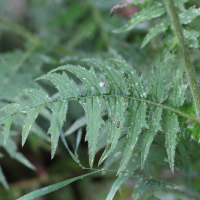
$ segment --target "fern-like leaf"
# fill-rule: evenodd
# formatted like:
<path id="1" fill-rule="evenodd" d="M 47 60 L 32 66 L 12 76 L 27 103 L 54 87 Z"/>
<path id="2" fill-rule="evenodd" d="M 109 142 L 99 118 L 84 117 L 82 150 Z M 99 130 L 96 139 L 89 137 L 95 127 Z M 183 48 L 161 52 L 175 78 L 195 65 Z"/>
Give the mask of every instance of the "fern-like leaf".
<path id="1" fill-rule="evenodd" d="M 148 128 L 148 126 L 146 122 L 146 104 L 142 102 L 140 103 L 134 100 L 129 100 L 128 105 L 128 120 L 127 125 L 128 131 L 125 143 L 124 144 L 124 150 L 122 159 L 117 174 L 121 174 L 119 173 L 124 169 L 130 158 L 132 154 L 132 152 L 137 142 L 139 134 L 140 134 L 143 127 Z"/>
<path id="2" fill-rule="evenodd" d="M 129 91 L 129 95 L 130 95 L 137 98 L 145 98 L 147 94 L 147 93 L 143 84 L 142 79 L 138 76 L 136 72 L 130 64 L 123 60 L 115 59 L 109 59 L 116 63 L 119 67 L 123 69 L 125 77 L 126 77 L 128 85 Z"/>
<path id="3" fill-rule="evenodd" d="M 149 124 L 149 129 L 144 131 L 144 136 L 142 145 L 141 160 L 141 166 L 143 169 L 145 161 L 149 152 L 149 149 L 154 137 L 156 134 L 158 130 L 162 131 L 161 125 L 160 125 L 162 110 L 162 108 L 153 106 L 155 107 L 150 111 L 152 115 L 152 118 Z"/>
<path id="4" fill-rule="evenodd" d="M 110 127 L 107 142 L 107 146 L 100 160 L 99 161 L 99 165 L 105 160 L 114 149 L 116 146 L 118 142 L 118 140 L 121 134 L 122 129 L 124 125 L 125 117 L 126 104 L 125 103 L 124 98 L 119 98 L 107 97 L 109 98 L 105 98 L 109 111 L 109 119 Z"/>
<path id="5" fill-rule="evenodd" d="M 64 122 L 65 121 L 68 108 L 68 101 L 64 100 L 62 101 L 48 104 L 48 106 L 52 111 L 53 114 L 50 128 L 48 132 L 49 133 L 51 134 L 51 142 L 52 146 L 51 151 L 51 158 L 53 158 L 55 154 L 58 143 L 58 141 L 60 134 L 61 129 Z"/>
<path id="6" fill-rule="evenodd" d="M 87 123 L 87 133 L 85 139 L 87 142 L 88 140 L 89 148 L 88 146 L 89 152 L 89 159 L 90 167 L 92 168 L 96 151 L 98 138 L 100 129 L 102 124 L 104 124 L 104 122 L 101 117 L 101 114 L 102 110 L 100 100 L 97 98 L 83 98 L 80 103 L 82 104 L 86 113 Z"/>
<path id="7" fill-rule="evenodd" d="M 176 114 L 172 113 L 169 111 L 165 111 L 164 113 L 163 122 L 163 126 L 165 134 L 165 144 L 168 156 L 170 167 L 172 171 L 173 173 L 174 171 L 174 166 L 175 150 L 177 142 L 177 134 L 180 130 L 179 125 L 178 118 Z"/>
<path id="8" fill-rule="evenodd" d="M 113 67 L 112 65 L 107 62 L 99 60 L 91 59 L 90 59 L 86 58 L 88 59 L 83 59 L 83 61 L 92 62 L 94 64 L 99 66 L 103 73 L 105 77 L 109 84 L 110 89 L 110 93 L 112 94 L 119 95 L 128 95 L 128 88 L 126 82 L 126 81 L 123 75 L 123 71 L 116 71 Z"/>
<path id="9" fill-rule="evenodd" d="M 143 9 L 139 12 L 133 15 L 132 17 L 126 25 L 118 29 L 113 31 L 115 33 L 119 33 L 123 32 L 128 31 L 134 28 L 139 24 L 146 21 L 151 19 L 154 18 L 158 17 L 162 15 L 166 12 L 165 8 L 162 4 L 161 7 L 158 2 L 157 2 L 152 5 L 148 6 L 147 8 Z"/>
<path id="10" fill-rule="evenodd" d="M 119 177 L 114 183 L 106 199 L 107 200 L 112 200 L 113 199 L 115 194 L 122 183 L 127 180 L 128 177 L 126 176 L 121 176 L 123 177 Z"/>

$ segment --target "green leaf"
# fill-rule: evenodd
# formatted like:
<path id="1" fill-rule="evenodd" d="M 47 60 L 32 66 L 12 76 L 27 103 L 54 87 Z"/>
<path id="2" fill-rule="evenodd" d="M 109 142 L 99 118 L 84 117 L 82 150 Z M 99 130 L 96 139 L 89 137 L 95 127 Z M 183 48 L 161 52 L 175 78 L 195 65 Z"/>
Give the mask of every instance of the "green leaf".
<path id="1" fill-rule="evenodd" d="M 84 117 L 79 118 L 71 125 L 69 129 L 67 129 L 67 131 L 63 134 L 66 136 L 67 136 L 73 133 L 77 130 L 84 126 L 86 126 L 87 122 L 86 121 L 85 115 Z"/>
<path id="2" fill-rule="evenodd" d="M 119 137 L 120 137 L 123 126 L 125 121 L 125 117 L 126 105 L 124 99 L 125 98 L 121 98 L 107 97 L 109 98 L 105 98 L 105 100 L 107 104 L 109 116 L 109 126 L 110 124 L 109 132 L 107 140 L 107 146 L 102 155 L 99 161 L 99 165 L 107 158 L 117 145 Z"/>
<path id="3" fill-rule="evenodd" d="M 25 158 L 23 154 L 19 153 L 16 153 L 14 158 L 19 162 L 23 164 L 25 166 L 33 170 L 36 170 L 36 168 Z"/>
<path id="4" fill-rule="evenodd" d="M 0 182 L 5 188 L 6 189 L 8 190 L 9 188 L 8 184 L 2 170 L 1 165 L 0 168 Z"/>
<path id="5" fill-rule="evenodd" d="M 161 181 L 154 179 L 140 179 L 136 186 L 135 185 L 134 191 L 132 196 L 134 200 L 138 200 L 141 199 L 141 198 L 147 190 L 151 188 L 153 190 L 159 188 L 168 190 L 170 189 L 175 190 L 173 189 L 178 189 L 178 187 L 172 184 L 166 183 L 168 182 Z"/>
<path id="6" fill-rule="evenodd" d="M 26 112 L 27 116 L 25 119 L 23 127 L 22 136 L 22 146 L 24 145 L 27 138 L 32 125 L 37 117 L 42 107 L 43 106 L 38 106 L 34 108 L 29 110 Z"/>
<path id="7" fill-rule="evenodd" d="M 70 149 L 68 145 L 66 140 L 65 139 L 62 129 L 60 131 L 61 139 L 65 147 L 68 151 L 73 160 L 80 165 L 80 160 L 79 162 L 78 156 L 74 155 L 74 154 Z"/>
<path id="8" fill-rule="evenodd" d="M 75 153 L 77 154 L 78 148 L 80 144 L 82 137 L 82 129 L 79 129 L 77 134 L 76 143 Z"/>
<path id="9" fill-rule="evenodd" d="M 183 12 L 179 14 L 180 22 L 183 24 L 187 24 L 189 23 L 198 16 L 200 15 L 200 8 L 198 8 L 196 9 L 194 5 L 193 7 L 191 7 L 187 10 L 186 10 Z"/>
<path id="10" fill-rule="evenodd" d="M 179 125 L 178 118 L 176 114 L 170 112 L 170 111 L 166 111 L 164 112 L 163 121 L 163 127 L 165 135 L 165 144 L 168 156 L 168 158 L 171 170 L 174 172 L 174 163 L 175 153 L 177 134 L 180 130 Z"/>
<path id="11" fill-rule="evenodd" d="M 89 18 L 84 20 L 77 28 L 78 28 L 78 30 L 75 34 L 71 35 L 70 39 L 68 43 L 68 44 L 72 49 L 72 47 L 76 47 L 78 45 L 82 42 L 83 42 L 88 38 L 92 37 L 94 32 L 95 32 L 98 26 L 99 25 L 95 22 L 94 18 L 90 17 Z"/>
<path id="12" fill-rule="evenodd" d="M 156 196 L 153 195 L 151 196 L 146 200 L 161 200 L 161 199 L 156 197 Z"/>
<path id="13" fill-rule="evenodd" d="M 87 92 L 85 92 L 89 95 L 101 94 L 104 93 L 104 87 L 102 86 L 103 87 L 99 86 L 102 85 L 99 83 L 103 83 L 101 79 L 95 73 L 93 68 L 91 67 L 90 71 L 84 68 L 79 66 L 70 65 L 66 65 L 57 68 L 51 71 L 52 72 L 54 72 L 58 70 L 67 70 L 76 75 L 83 83 L 86 87 L 87 88 Z"/>
<path id="14" fill-rule="evenodd" d="M 91 62 L 96 65 L 98 65 L 101 69 L 108 83 L 109 83 L 110 91 L 111 94 L 120 95 L 128 95 L 128 90 L 127 86 L 126 81 L 123 75 L 123 71 L 116 71 L 113 66 L 109 63 L 108 62 L 94 59 L 92 59 L 86 58 L 88 59 L 83 59 L 83 61 Z"/>
<path id="15" fill-rule="evenodd" d="M 161 33 L 165 32 L 168 28 L 168 27 L 170 24 L 170 18 L 167 16 L 166 16 L 162 18 L 149 30 L 149 32 L 145 37 L 143 40 L 141 47 L 141 48 L 145 47 L 152 38 Z"/>
<path id="16" fill-rule="evenodd" d="M 53 100 L 50 98 L 49 98 L 48 94 L 41 89 L 37 90 L 39 89 L 29 88 L 31 89 L 25 89 L 24 92 L 32 98 L 34 102 L 34 106 L 37 105 L 45 104 L 44 105 L 44 106 L 49 102 Z"/>
<path id="17" fill-rule="evenodd" d="M 148 7 L 143 9 L 139 12 L 133 15 L 126 25 L 120 28 L 113 31 L 115 33 L 119 33 L 123 32 L 128 31 L 134 28 L 139 24 L 143 22 L 147 21 L 153 18 L 156 18 L 162 15 L 166 12 L 165 8 L 162 4 L 160 7 L 158 2 L 157 2 L 152 5 L 148 6 Z"/>
<path id="18" fill-rule="evenodd" d="M 187 152 L 187 151 L 184 146 L 182 142 L 181 142 L 177 145 L 179 153 L 181 157 L 181 159 L 184 169 L 187 180 L 187 183 L 192 193 L 193 188 L 192 186 L 191 177 L 189 163 Z"/>
<path id="19" fill-rule="evenodd" d="M 116 147 L 107 159 L 105 160 L 103 168 L 105 169 L 109 169 L 112 165 L 122 157 L 123 153 L 123 144 L 125 139 L 123 138 L 119 140 L 117 145 Z"/>
<path id="20" fill-rule="evenodd" d="M 18 150 L 16 144 L 12 139 L 11 137 L 9 138 L 8 139 L 6 144 L 4 146 L 2 138 L 4 136 L 0 135 L 0 147 L 1 145 L 4 150 L 5 148 L 5 150 L 9 155 L 12 158 L 16 160 L 24 165 L 29 168 L 33 170 L 35 170 L 35 168 L 22 154 L 17 152 Z"/>
<path id="21" fill-rule="evenodd" d="M 102 124 L 104 124 L 104 122 L 101 117 L 101 113 L 102 109 L 101 108 L 101 104 L 99 99 L 94 97 L 95 98 L 85 98 L 80 100 L 80 102 L 84 109 L 86 114 L 87 124 L 87 133 L 85 139 L 87 142 L 88 140 L 89 157 L 89 161 L 91 169 L 92 168 L 96 151 L 98 138 L 100 129 Z"/>
<path id="22" fill-rule="evenodd" d="M 107 143 L 107 138 L 109 131 L 109 123 L 107 119 L 105 122 L 105 124 L 100 131 L 99 136 L 99 138 L 97 146 L 97 152 L 103 148 L 106 147 Z"/>
<path id="23" fill-rule="evenodd" d="M 53 158 L 55 154 L 58 143 L 59 138 L 61 129 L 62 129 L 63 124 L 66 118 L 66 116 L 68 108 L 68 102 L 65 100 L 56 102 L 52 103 L 49 103 L 48 106 L 52 111 L 53 114 L 50 128 L 49 129 L 48 133 L 51 134 L 51 146 L 52 144 L 51 151 L 51 158 Z"/>
<path id="24" fill-rule="evenodd" d="M 124 60 L 114 59 L 109 59 L 111 60 L 117 64 L 120 67 L 124 70 L 124 74 L 125 74 L 127 79 L 129 91 L 131 93 L 130 95 L 137 98 L 145 98 L 147 93 L 143 84 L 142 80 L 138 75 L 136 71 L 135 71 L 131 65 Z"/>
<path id="25" fill-rule="evenodd" d="M 130 175 L 134 173 L 135 170 L 139 169 L 141 165 L 140 166 L 141 161 L 141 157 L 140 154 L 136 153 L 137 154 L 132 155 L 129 161 L 123 171 Z"/>
<path id="26" fill-rule="evenodd" d="M 56 87 L 58 90 L 60 94 L 59 97 L 59 99 L 64 99 L 72 97 L 76 97 L 80 94 L 77 86 L 72 79 L 71 81 L 65 73 L 61 74 L 53 73 L 49 73 L 45 75 L 37 79 L 37 80 L 44 79 L 50 80 Z M 55 68 L 58 70 L 59 70 L 59 68 Z"/>
<path id="27" fill-rule="evenodd" d="M 148 180 L 144 179 L 140 179 L 134 189 L 134 191 L 132 197 L 134 200 L 139 200 L 143 195 L 149 188 L 149 184 Z"/>
<path id="28" fill-rule="evenodd" d="M 146 105 L 144 102 L 138 103 L 137 101 L 133 100 L 129 100 L 128 105 L 128 121 L 127 125 L 128 131 L 126 139 L 124 145 L 124 149 L 123 156 L 121 161 L 120 166 L 117 173 L 118 174 L 124 169 L 130 158 L 132 154 L 132 152 L 137 142 L 139 136 L 143 127 L 148 128 L 148 125 L 147 125 L 145 120 L 146 116 Z"/>
<path id="29" fill-rule="evenodd" d="M 9 134 L 11 125 L 14 117 L 14 115 L 10 115 L 12 116 L 8 116 L 6 119 L 3 129 L 2 133 L 4 136 L 4 146 L 6 144 Z"/>
<path id="30" fill-rule="evenodd" d="M 166 89 L 167 89 L 165 82 L 165 74 L 164 69 L 165 63 L 160 61 L 157 65 L 157 67 L 154 73 L 154 78 L 152 82 L 151 90 L 151 94 L 154 101 L 157 102 L 162 103 L 164 101 L 166 93 Z"/>
<path id="31" fill-rule="evenodd" d="M 113 199 L 115 194 L 122 183 L 127 180 L 128 177 L 126 176 L 121 176 L 123 177 L 119 177 L 118 180 L 117 178 L 113 185 L 106 199 L 107 200 L 112 200 Z"/>
<path id="32" fill-rule="evenodd" d="M 187 84 L 184 84 L 183 81 L 183 70 L 184 70 L 183 66 L 181 66 L 175 71 L 174 72 L 173 77 L 173 81 L 170 89 L 169 96 L 168 94 L 169 98 L 167 99 L 167 103 L 171 106 L 175 108 L 182 106 L 185 100 L 185 93 L 187 86 Z"/>
<path id="33" fill-rule="evenodd" d="M 191 135 L 191 138 L 194 139 L 199 143 L 200 143 L 200 127 L 198 123 L 192 123 L 194 124 L 190 125 L 187 127 Z"/>
<path id="34" fill-rule="evenodd" d="M 162 130 L 160 123 L 161 120 L 162 108 L 158 107 L 155 107 L 155 109 L 151 109 L 150 111 L 152 115 L 152 118 L 150 122 L 149 123 L 149 129 L 144 131 L 143 143 L 142 144 L 141 161 L 141 168 L 145 167 L 144 166 L 145 161 L 149 152 L 149 149 L 154 137 L 157 133 L 158 130 Z"/>
<path id="35" fill-rule="evenodd" d="M 199 43 L 199 39 L 200 33 L 198 31 L 194 30 L 182 30 L 185 32 L 183 32 L 188 44 L 188 47 L 191 48 L 198 48 L 200 46 Z"/>
<path id="36" fill-rule="evenodd" d="M 100 171 L 96 171 L 91 173 L 90 173 L 76 177 L 68 180 L 57 183 L 40 189 L 25 195 L 17 199 L 18 200 L 29 200 L 45 195 L 57 190 L 75 181 L 83 178 L 98 172 Z"/>

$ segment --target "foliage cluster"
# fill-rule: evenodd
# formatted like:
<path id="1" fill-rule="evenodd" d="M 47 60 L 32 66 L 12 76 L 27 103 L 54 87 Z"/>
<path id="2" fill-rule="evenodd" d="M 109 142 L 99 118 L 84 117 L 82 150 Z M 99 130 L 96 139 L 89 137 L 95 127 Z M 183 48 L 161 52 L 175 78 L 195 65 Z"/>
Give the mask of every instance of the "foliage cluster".
<path id="1" fill-rule="evenodd" d="M 61 1 L 48 1 L 44 0 L 27 3 L 26 7 L 27 11 L 20 20 L 27 18 L 34 23 L 29 23 L 25 19 L 22 23 L 27 29 L 21 27 L 4 19 L 0 19 L 0 25 L 7 29 L 2 29 L 2 42 L 8 38 L 14 38 L 11 46 L 4 44 L 1 50 L 1 60 L 0 64 L 1 74 L 0 121 L 2 132 L 0 136 L 0 148 L 12 157 L 30 169 L 35 170 L 34 166 L 23 154 L 18 152 L 17 145 L 21 134 L 22 147 L 29 138 L 29 132 L 37 135 L 29 142 L 33 149 L 41 148 L 48 149 L 51 142 L 51 156 L 53 163 L 60 137 L 74 162 L 83 169 L 93 170 L 93 172 L 60 182 L 32 192 L 17 199 L 24 200 L 36 198 L 52 192 L 86 176 L 102 172 L 102 176 L 109 176 L 109 172 L 116 172 L 117 178 L 105 200 L 113 199 L 118 189 L 130 179 L 139 179 L 138 183 L 130 182 L 134 188 L 132 195 L 133 200 L 142 199 L 162 199 L 163 195 L 171 194 L 173 199 L 183 198 L 198 199 L 200 194 L 197 188 L 199 171 L 196 159 L 199 155 L 198 144 L 200 140 L 199 131 L 200 96 L 198 82 L 199 74 L 197 70 L 195 75 L 192 62 L 198 70 L 199 65 L 199 28 L 195 21 L 200 15 L 200 8 L 193 7 L 194 2 L 185 0 L 129 1 L 118 2 L 114 1 L 105 2 L 100 0 L 82 2 L 65 0 Z M 132 15 L 126 24 L 119 14 L 109 19 L 108 12 L 111 8 L 111 15 L 119 9 L 130 4 L 132 6 L 137 6 L 138 12 Z M 184 185 L 174 181 L 170 182 L 161 178 L 162 170 L 166 171 L 169 167 L 174 174 L 184 171 L 186 180 Z M 85 140 L 88 144 L 89 168 L 85 167 L 87 163 L 77 148 L 83 148 L 82 136 L 86 125 Z M 0 181 L 6 189 L 10 188 L 0 165 Z M 95 154 L 98 159 L 98 165 L 95 161 Z M 46 128 L 49 122 L 51 127 Z M 67 9 L 62 9 L 67 5 Z"/>

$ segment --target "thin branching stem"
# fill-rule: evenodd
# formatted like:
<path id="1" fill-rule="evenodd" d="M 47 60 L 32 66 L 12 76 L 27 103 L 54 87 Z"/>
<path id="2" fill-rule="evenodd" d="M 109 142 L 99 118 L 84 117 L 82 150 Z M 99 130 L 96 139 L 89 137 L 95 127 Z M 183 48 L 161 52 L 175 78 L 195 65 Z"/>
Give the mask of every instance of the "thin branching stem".
<path id="1" fill-rule="evenodd" d="M 197 116 L 198 121 L 200 121 L 200 89 L 195 75 L 195 71 L 190 58 L 187 47 L 185 39 L 183 33 L 182 27 L 179 20 L 176 7 L 175 8 L 174 1 L 172 0 L 163 0 L 164 3 L 171 20 L 173 29 L 177 39 L 178 44 L 181 54 L 182 58 L 184 63 L 185 69 L 190 86 L 192 93 L 195 105 L 195 108 Z"/>

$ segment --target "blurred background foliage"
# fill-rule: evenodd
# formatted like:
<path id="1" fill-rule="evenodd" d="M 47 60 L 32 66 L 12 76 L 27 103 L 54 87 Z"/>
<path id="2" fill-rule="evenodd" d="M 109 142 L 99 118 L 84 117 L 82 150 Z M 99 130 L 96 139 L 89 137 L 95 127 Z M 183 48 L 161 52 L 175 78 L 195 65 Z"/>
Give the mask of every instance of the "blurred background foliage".
<path id="1" fill-rule="evenodd" d="M 46 81 L 35 82 L 34 79 L 44 74 L 55 67 L 69 63 L 88 67 L 81 59 L 87 57 L 93 57 L 106 59 L 112 57 L 123 58 L 130 63 L 143 77 L 145 85 L 149 87 L 152 77 L 154 64 L 158 57 L 162 34 L 157 39 L 156 44 L 154 40 L 142 50 L 140 47 L 143 39 L 151 24 L 147 23 L 140 24 L 135 30 L 121 34 L 115 34 L 111 31 L 118 28 L 127 22 L 130 15 L 138 11 L 140 7 L 132 7 L 121 9 L 110 19 L 109 15 L 110 9 L 120 1 L 116 0 L 37 0 L 32 1 L 18 0 L 0 0 L 0 84 L 0 108 L 11 102 L 22 102 L 28 105 L 32 101 L 22 92 L 25 88 L 42 86 L 51 95 L 57 95 L 57 91 Z M 51 161 L 49 138 L 46 134 L 49 126 L 49 110 L 44 109 L 34 124 L 26 144 L 21 149 L 21 126 L 24 118 L 22 114 L 15 118 L 12 127 L 12 136 L 5 147 L 2 141 L 2 135 L 0 135 L 0 183 L 0 200 L 12 200 L 38 188 L 81 175 L 85 172 L 72 160 L 61 141 L 55 157 Z M 106 173 L 105 176 L 97 175 L 75 182 L 64 188 L 38 199 L 51 200 L 57 199 L 78 200 L 100 200 L 105 199 L 116 177 L 114 173 Z M 74 148 L 77 132 L 81 126 L 85 134 L 85 121 L 83 108 L 76 102 L 70 102 L 68 114 L 64 128 L 70 148 Z M 184 143 L 190 159 L 192 182 L 195 191 L 199 192 L 200 178 L 200 156 L 198 144 L 186 139 Z M 181 185 L 186 182 L 183 170 L 172 174 L 169 168 L 156 165 L 153 172 L 154 176 L 169 182 Z M 137 179 L 129 179 L 122 187 L 121 194 L 117 193 L 114 199 L 131 199 L 131 195 Z M 87 145 L 82 138 L 78 153 L 83 166 L 88 166 Z M 164 200 L 171 199 L 187 199 L 184 195 L 160 190 L 157 194 Z M 200 64 L 199 49 L 191 50 L 191 56 L 196 69 L 197 75 L 200 79 Z M 171 72 L 177 67 L 176 63 L 169 63 L 167 67 L 167 79 L 171 80 Z M 199 16 L 190 25 L 194 30 L 200 31 Z M 32 38 L 17 31 L 18 25 L 31 33 Z M 193 6 L 200 7 L 199 0 L 190 0 L 185 7 Z M 102 148 L 99 143 L 99 153 L 95 156 L 99 159 L 102 153 Z M 105 128 L 102 140 L 106 138 L 108 129 Z M 191 95 L 188 91 L 187 102 L 191 102 Z M 181 158 L 178 154 L 175 161 L 179 162 Z M 111 169 L 116 169 L 114 163 Z M 81 85 L 79 79 L 75 81 Z M 68 75 L 74 78 L 72 74 Z"/>

